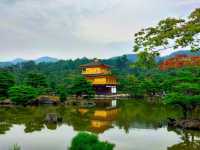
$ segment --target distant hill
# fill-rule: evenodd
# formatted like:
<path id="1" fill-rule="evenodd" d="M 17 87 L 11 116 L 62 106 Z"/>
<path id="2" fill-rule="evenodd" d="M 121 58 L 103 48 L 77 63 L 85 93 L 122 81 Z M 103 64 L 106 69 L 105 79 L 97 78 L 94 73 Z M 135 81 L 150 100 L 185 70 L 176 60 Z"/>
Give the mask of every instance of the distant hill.
<path id="1" fill-rule="evenodd" d="M 12 65 L 12 63 L 10 62 L 0 62 L 0 67 L 3 68 L 1 67 L 6 67 Z"/>
<path id="2" fill-rule="evenodd" d="M 47 57 L 41 57 L 35 60 L 33 60 L 37 63 L 44 63 L 42 62 L 49 63 L 53 63 L 59 61 L 59 59 L 50 57 L 45 56 Z"/>
<path id="3" fill-rule="evenodd" d="M 8 63 L 15 64 L 22 63 L 23 62 L 27 60 L 25 60 L 20 58 L 16 58 L 18 59 L 15 59 Z"/>
<path id="4" fill-rule="evenodd" d="M 34 62 L 38 64 L 39 63 L 53 63 L 59 61 L 59 59 L 51 57 L 45 56 L 47 57 L 41 57 L 35 60 L 33 60 Z M 30 60 L 26 60 L 21 58 L 17 58 L 11 61 L 5 62 L 0 62 L 0 67 L 4 67 L 12 65 L 16 65 L 16 64 L 28 61 Z"/>
<path id="5" fill-rule="evenodd" d="M 195 53 L 188 50 L 180 50 L 182 51 L 177 51 L 172 53 L 169 55 L 167 55 L 162 57 L 158 57 L 155 59 L 159 62 L 160 62 L 169 58 L 173 57 L 177 55 L 183 54 L 187 55 L 191 55 L 200 56 L 200 50 L 199 52 L 195 52 Z M 53 63 L 59 61 L 59 59 L 51 57 L 45 56 L 47 57 L 41 57 L 35 60 L 33 60 L 34 62 L 38 64 L 39 63 L 44 63 L 42 62 L 49 63 Z M 18 58 L 11 61 L 5 62 L 0 62 L 0 67 L 4 67 L 8 66 L 13 65 L 27 61 L 29 60 L 20 59 L 22 58 Z M 135 62 L 137 59 L 137 54 L 126 54 L 127 57 L 130 62 Z M 118 57 L 113 57 L 109 59 L 116 59 L 121 56 L 116 56 Z"/>
<path id="6" fill-rule="evenodd" d="M 183 55 L 181 54 L 185 55 L 200 56 L 200 51 L 198 52 L 192 52 L 188 50 L 179 50 L 181 51 L 172 52 L 171 54 L 164 56 L 160 57 L 160 56 L 155 59 L 159 62 L 167 59 L 168 59 L 177 55 Z M 126 55 L 129 61 L 134 62 L 137 60 L 137 55 L 135 54 L 128 54 Z"/>

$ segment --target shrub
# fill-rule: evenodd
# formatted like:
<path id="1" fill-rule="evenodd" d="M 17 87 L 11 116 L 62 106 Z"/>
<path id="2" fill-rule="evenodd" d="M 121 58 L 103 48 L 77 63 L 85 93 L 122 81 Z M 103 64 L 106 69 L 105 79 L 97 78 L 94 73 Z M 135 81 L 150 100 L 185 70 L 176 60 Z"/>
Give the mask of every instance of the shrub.
<path id="1" fill-rule="evenodd" d="M 9 96 L 12 102 L 16 103 L 17 104 L 25 104 L 35 99 L 38 95 L 38 91 L 34 88 L 30 86 L 21 85 L 19 86 L 14 86 L 10 88 L 9 92 Z"/>
<path id="2" fill-rule="evenodd" d="M 98 137 L 96 135 L 83 132 L 81 133 L 80 133 L 73 138 L 71 148 L 70 146 L 69 150 L 113 150 L 114 146 L 115 145 L 107 142 L 105 142 L 99 141 Z"/>

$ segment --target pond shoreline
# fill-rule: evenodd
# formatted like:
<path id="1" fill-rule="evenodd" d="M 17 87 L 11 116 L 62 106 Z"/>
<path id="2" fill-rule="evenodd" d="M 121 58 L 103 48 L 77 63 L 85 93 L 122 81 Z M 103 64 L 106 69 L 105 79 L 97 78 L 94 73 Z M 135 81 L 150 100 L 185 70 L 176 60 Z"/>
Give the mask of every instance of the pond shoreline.
<path id="1" fill-rule="evenodd" d="M 196 130 L 200 131 L 200 120 L 198 119 L 182 119 L 178 120 L 174 119 L 169 119 L 168 124 L 169 127 L 178 128 L 189 130 Z"/>
<path id="2" fill-rule="evenodd" d="M 106 109 L 106 107 L 82 108 L 75 106 L 49 105 L 29 106 L 25 107 L 21 106 L 14 106 L 14 108 L 0 108 L 0 115 L 0 137 L 0 149 L 6 149 L 17 142 L 21 147 L 23 149 L 36 150 L 34 149 L 43 150 L 49 150 L 54 149 L 65 150 L 70 145 L 73 138 L 78 132 L 88 132 L 98 134 L 100 139 L 104 141 L 108 141 L 116 145 L 116 150 L 130 150 L 134 149 L 141 150 L 158 150 L 167 149 L 168 147 L 177 146 L 180 142 L 180 149 L 185 138 L 190 138 L 190 133 L 195 136 L 194 140 L 200 135 L 200 131 L 194 131 L 172 128 L 167 128 L 167 121 L 168 117 L 177 119 L 177 120 L 183 117 L 181 109 L 175 109 L 170 106 L 166 106 L 162 104 L 150 103 L 144 100 L 121 100 L 117 101 L 117 109 Z M 152 148 L 150 145 L 155 142 L 155 140 L 163 145 L 162 147 L 155 144 Z M 195 142 L 192 141 L 189 148 L 195 146 Z M 16 135 L 17 135 L 23 138 L 16 138 Z M 187 132 L 189 136 L 184 137 Z M 141 142 L 139 144 L 136 139 Z M 39 144 L 41 148 L 37 148 Z M 200 110 L 197 110 L 198 115 Z M 149 136 L 153 137 L 155 138 L 149 138 Z M 119 136 L 121 140 L 118 140 Z"/>

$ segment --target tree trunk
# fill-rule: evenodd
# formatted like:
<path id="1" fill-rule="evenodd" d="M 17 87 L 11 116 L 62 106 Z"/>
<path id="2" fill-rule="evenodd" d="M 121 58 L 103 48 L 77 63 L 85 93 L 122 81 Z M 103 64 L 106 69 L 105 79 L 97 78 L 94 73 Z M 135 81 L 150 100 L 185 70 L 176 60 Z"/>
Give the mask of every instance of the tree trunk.
<path id="1" fill-rule="evenodd" d="M 186 106 L 185 105 L 181 105 L 181 106 L 183 110 L 183 115 L 184 119 L 187 119 L 188 115 L 186 114 L 188 114 L 188 110 Z"/>

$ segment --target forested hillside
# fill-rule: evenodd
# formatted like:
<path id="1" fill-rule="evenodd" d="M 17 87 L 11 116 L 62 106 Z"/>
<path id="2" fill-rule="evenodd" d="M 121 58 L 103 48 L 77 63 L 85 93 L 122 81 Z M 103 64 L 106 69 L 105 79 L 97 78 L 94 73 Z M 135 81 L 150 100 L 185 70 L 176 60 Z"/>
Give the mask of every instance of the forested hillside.
<path id="1" fill-rule="evenodd" d="M 19 63 L 15 65 L 10 65 L 12 66 L 2 68 L 1 71 L 8 72 L 14 79 L 15 84 L 18 85 L 30 85 L 33 87 L 41 89 L 40 91 L 44 91 L 45 90 L 46 91 L 41 93 L 54 94 L 59 94 L 61 90 L 65 90 L 69 87 L 73 85 L 72 83 L 76 78 L 81 76 L 81 70 L 80 65 L 88 63 L 93 60 L 91 60 L 86 58 L 80 58 L 82 59 L 70 60 L 61 60 L 56 62 L 44 63 L 46 62 L 39 63 L 33 62 L 35 61 L 30 61 Z M 113 74 L 119 78 L 127 76 L 132 70 L 133 73 L 133 69 L 129 67 L 131 63 L 126 56 L 117 57 L 117 58 L 101 60 L 103 61 L 102 62 L 106 64 L 111 66 Z M 67 94 L 67 91 L 63 92 Z"/>

